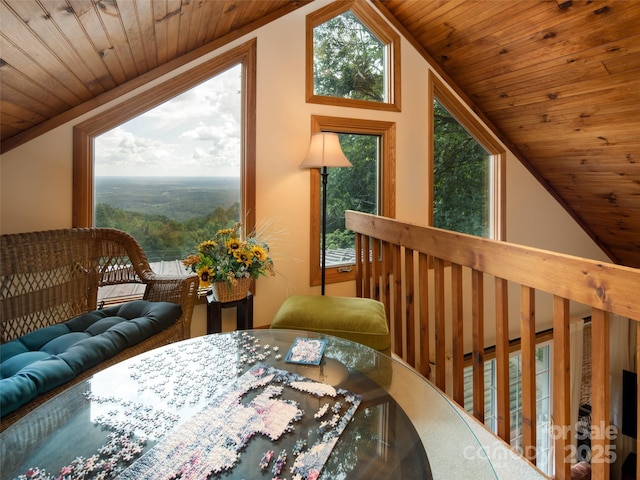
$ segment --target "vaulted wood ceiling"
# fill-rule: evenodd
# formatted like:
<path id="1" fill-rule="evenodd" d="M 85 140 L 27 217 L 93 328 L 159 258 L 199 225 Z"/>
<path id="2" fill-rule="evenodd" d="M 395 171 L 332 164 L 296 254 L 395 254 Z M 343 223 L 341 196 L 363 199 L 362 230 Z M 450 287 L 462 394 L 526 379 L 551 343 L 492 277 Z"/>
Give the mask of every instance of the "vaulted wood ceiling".
<path id="1" fill-rule="evenodd" d="M 640 1 L 631 0 L 374 0 L 374 4 L 445 77 L 453 81 L 456 89 L 615 262 L 640 268 Z M 292 11 L 308 1 L 265 0 L 2 0 L 0 4 L 0 121 L 3 152 L 128 90 L 184 61 L 185 57 L 198 55 Z"/>

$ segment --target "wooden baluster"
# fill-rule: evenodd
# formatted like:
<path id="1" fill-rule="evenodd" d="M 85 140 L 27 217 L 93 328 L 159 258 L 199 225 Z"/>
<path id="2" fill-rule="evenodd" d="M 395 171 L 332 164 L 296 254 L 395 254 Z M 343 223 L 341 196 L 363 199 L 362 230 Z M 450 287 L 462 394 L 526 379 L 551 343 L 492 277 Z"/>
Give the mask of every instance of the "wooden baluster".
<path id="1" fill-rule="evenodd" d="M 498 435 L 509 444 L 510 442 L 510 412 L 509 377 L 509 329 L 508 306 L 508 286 L 506 280 L 499 278 L 495 278 L 496 333 L 496 362 L 497 368 L 496 372 L 497 378 L 497 419 Z"/>
<path id="2" fill-rule="evenodd" d="M 472 272 L 472 338 L 473 358 L 472 362 L 473 366 L 473 414 L 480 422 L 484 423 L 484 321 L 484 300 L 483 275 L 481 271 L 473 269 Z"/>
<path id="3" fill-rule="evenodd" d="M 364 236 L 362 243 L 361 251 L 362 257 L 362 261 L 364 265 L 364 270 L 361 288 L 362 296 L 366 298 L 371 298 L 371 284 L 372 268 L 370 256 L 370 236 Z"/>
<path id="4" fill-rule="evenodd" d="M 593 308 L 591 320 L 592 350 L 592 381 L 591 404 L 592 408 L 591 417 L 592 422 L 591 443 L 591 450 L 593 454 L 591 463 L 593 478 L 608 480 L 610 475 L 610 464 L 612 451 L 609 440 L 610 412 L 610 382 L 609 378 L 610 372 L 610 333 L 609 316 L 607 312 Z M 571 419 L 572 423 L 578 419 Z"/>
<path id="5" fill-rule="evenodd" d="M 382 254 L 381 277 L 381 286 L 380 290 L 381 294 L 381 299 L 385 306 L 385 312 L 389 326 L 390 333 L 393 335 L 394 329 L 391 307 L 390 285 L 389 284 L 391 272 L 391 244 L 385 241 L 381 246 Z M 394 353 L 399 353 L 394 349 Z"/>
<path id="6" fill-rule="evenodd" d="M 536 450 L 536 435 L 536 378 L 535 339 L 536 335 L 535 322 L 535 290 L 525 286 L 521 286 L 520 297 L 520 319 L 521 341 L 522 381 L 522 448 L 528 459 L 535 463 L 535 455 L 530 454 Z"/>
<path id="7" fill-rule="evenodd" d="M 356 297 L 365 297 L 363 290 L 363 277 L 367 278 L 363 267 L 363 263 L 366 263 L 366 257 L 363 262 L 363 235 L 356 232 L 355 237 L 355 254 L 356 266 L 355 264 L 356 272 Z"/>
<path id="8" fill-rule="evenodd" d="M 401 249 L 400 245 L 392 245 L 392 271 L 394 283 L 393 284 L 393 291 L 390 295 L 393 297 L 394 311 L 393 318 L 395 349 L 397 354 L 406 360 L 406 349 L 404 348 L 404 344 L 402 331 L 403 327 L 402 317 L 402 294 Z"/>
<path id="9" fill-rule="evenodd" d="M 431 380 L 430 357 L 430 340 L 429 317 L 429 280 L 429 256 L 423 253 L 419 253 L 419 288 L 420 328 L 420 372 L 426 377 Z"/>
<path id="10" fill-rule="evenodd" d="M 414 251 L 407 248 L 405 250 L 404 272 L 405 292 L 405 320 L 406 342 L 406 350 L 407 362 L 414 368 L 416 364 L 415 351 L 415 305 L 414 300 L 415 296 L 414 279 Z"/>
<path id="11" fill-rule="evenodd" d="M 436 386 L 444 392 L 446 387 L 446 359 L 445 336 L 445 330 L 444 273 L 444 262 L 438 258 L 433 258 L 434 278 L 434 286 L 435 296 L 434 300 L 435 314 L 435 337 L 436 359 Z"/>
<path id="12" fill-rule="evenodd" d="M 570 416 L 570 329 L 569 301 L 554 294 L 553 301 L 554 363 L 553 361 L 554 387 L 553 403 L 554 421 L 555 468 L 557 480 L 570 480 L 571 457 L 572 423 Z"/>
<path id="13" fill-rule="evenodd" d="M 453 394 L 453 398 L 459 405 L 464 406 L 464 346 L 463 323 L 463 294 L 462 267 L 457 264 L 451 264 L 451 271 L 452 307 L 452 346 Z"/>
<path id="14" fill-rule="evenodd" d="M 383 292 L 381 286 L 382 265 L 381 264 L 381 241 L 374 238 L 372 242 L 372 256 L 371 260 L 372 264 L 372 298 L 381 301 L 383 298 Z M 386 321 L 389 322 L 388 316 Z"/>

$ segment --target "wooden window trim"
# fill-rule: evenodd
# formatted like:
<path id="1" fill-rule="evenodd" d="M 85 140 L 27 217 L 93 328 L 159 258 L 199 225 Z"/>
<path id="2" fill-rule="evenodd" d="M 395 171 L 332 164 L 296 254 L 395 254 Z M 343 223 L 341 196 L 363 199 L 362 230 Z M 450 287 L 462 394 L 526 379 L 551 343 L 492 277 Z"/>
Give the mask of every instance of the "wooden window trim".
<path id="1" fill-rule="evenodd" d="M 401 111 L 401 85 L 400 36 L 380 16 L 369 4 L 362 0 L 337 1 L 306 16 L 306 57 L 305 61 L 306 79 L 305 85 L 307 102 L 336 106 L 340 106 L 399 112 Z M 314 95 L 313 54 L 313 31 L 315 27 L 349 10 L 352 11 L 365 26 L 388 48 L 388 71 L 386 89 L 389 95 L 387 102 L 378 102 L 319 95 Z"/>
<path id="2" fill-rule="evenodd" d="M 246 231 L 253 231 L 256 223 L 255 211 L 256 199 L 256 40 L 254 39 L 133 97 L 75 126 L 73 130 L 73 198 L 72 223 L 74 227 L 86 227 L 93 226 L 94 196 L 94 166 L 93 145 L 95 137 L 138 115 L 240 63 L 243 67 L 244 96 L 242 105 L 243 113 L 243 139 L 241 151 L 241 206 L 244 226 Z"/>
<path id="3" fill-rule="evenodd" d="M 348 134 L 360 134 L 381 136 L 381 159 L 382 165 L 380 179 L 381 183 L 380 187 L 382 195 L 382 215 L 391 218 L 395 218 L 396 194 L 396 127 L 394 122 L 390 122 L 349 118 L 324 116 L 311 116 L 311 134 L 323 131 Z M 320 174 L 319 169 L 310 169 L 310 190 L 311 194 L 310 213 L 310 286 L 316 286 L 321 284 L 321 266 L 318 260 L 320 256 L 321 215 Z M 325 268 L 325 280 L 326 284 L 343 282 L 355 280 L 355 268 L 345 271 L 340 266 Z"/>
<path id="4" fill-rule="evenodd" d="M 546 343 L 553 341 L 553 329 L 547 329 L 536 333 L 535 332 L 534 343 L 534 348 L 536 349 Z M 522 353 L 522 340 L 519 336 L 519 338 L 509 340 L 508 350 L 506 352 L 506 356 L 501 359 L 508 358 L 515 353 Z M 486 361 L 498 358 L 497 348 L 494 344 L 493 346 L 484 347 L 484 360 Z M 464 361 L 463 366 L 466 367 L 472 366 L 473 357 L 473 353 L 469 352 L 469 353 L 464 354 Z"/>
<path id="5" fill-rule="evenodd" d="M 430 70 L 428 78 L 429 97 L 428 112 L 432 127 L 428 132 L 430 149 L 428 158 L 431 181 L 429 183 L 429 200 L 428 225 L 433 225 L 433 175 L 434 161 L 433 100 L 437 99 L 451 114 L 494 158 L 494 162 L 491 177 L 491 185 L 492 207 L 491 216 L 493 220 L 490 234 L 492 239 L 506 241 L 506 151 L 502 144 L 493 137 L 487 127 L 471 113 L 464 103 L 458 99 L 454 93 Z"/>

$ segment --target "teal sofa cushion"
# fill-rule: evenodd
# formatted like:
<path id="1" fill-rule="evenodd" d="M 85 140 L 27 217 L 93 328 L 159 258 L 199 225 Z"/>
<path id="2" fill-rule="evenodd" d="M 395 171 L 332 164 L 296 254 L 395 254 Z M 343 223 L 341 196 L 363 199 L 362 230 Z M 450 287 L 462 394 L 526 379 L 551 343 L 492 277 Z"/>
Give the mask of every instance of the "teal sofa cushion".
<path id="1" fill-rule="evenodd" d="M 1 366 L 2 370 L 2 378 L 11 377 L 17 373 L 27 365 L 31 364 L 49 357 L 52 356 L 46 352 L 38 351 L 26 351 L 18 355 L 16 355 L 2 362 Z"/>
<path id="2" fill-rule="evenodd" d="M 166 302 L 152 302 L 138 300 L 123 304 L 82 314 L 64 323 L 42 328 L 0 346 L 0 411 L 2 415 L 12 412 L 38 395 L 63 384 L 85 370 L 150 337 L 175 323 L 182 313 L 179 305 Z"/>
<path id="3" fill-rule="evenodd" d="M 376 350 L 384 352 L 390 350 L 390 336 L 383 304 L 377 300 L 353 297 L 302 295 L 288 296 L 272 320 L 271 328 L 280 329 L 295 329 L 327 334 L 347 339 L 370 347 Z"/>

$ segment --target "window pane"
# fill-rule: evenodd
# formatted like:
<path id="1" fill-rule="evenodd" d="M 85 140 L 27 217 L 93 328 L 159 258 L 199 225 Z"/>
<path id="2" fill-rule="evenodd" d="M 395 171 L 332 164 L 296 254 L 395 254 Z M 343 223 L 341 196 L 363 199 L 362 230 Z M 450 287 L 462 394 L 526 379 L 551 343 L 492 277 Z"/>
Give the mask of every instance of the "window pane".
<path id="1" fill-rule="evenodd" d="M 119 228 L 132 234 L 142 246 L 151 262 L 180 259 L 192 251 L 197 243 L 212 236 L 220 228 L 227 227 L 240 220 L 240 200 L 242 100 L 242 67 L 238 65 L 143 114 L 95 138 L 95 203 L 94 222 L 96 226 Z"/>
<path id="2" fill-rule="evenodd" d="M 537 391 L 536 390 L 537 466 L 548 474 L 550 466 L 549 451 L 551 444 L 550 430 L 551 420 L 551 400 L 549 396 L 551 381 L 550 369 L 536 372 Z M 521 353 L 511 355 L 509 362 L 510 414 L 510 443 L 513 448 L 522 448 L 522 416 Z M 497 368 L 495 359 L 485 360 L 485 426 L 497 434 L 496 375 Z M 473 412 L 472 395 L 473 391 L 472 376 L 472 367 L 465 367 L 464 372 L 464 407 L 471 415 Z M 550 365 L 550 346 L 546 344 L 536 348 L 535 354 L 538 361 L 538 369 L 540 364 Z"/>
<path id="3" fill-rule="evenodd" d="M 327 247 L 326 262 L 327 266 L 332 266 L 355 263 L 355 253 L 354 249 L 355 239 L 354 233 L 346 229 L 344 211 L 349 210 L 354 210 L 366 213 L 379 214 L 379 207 L 379 137 L 374 135 L 346 134 L 339 134 L 341 146 L 345 155 L 354 166 L 350 168 L 330 168 L 327 183 Z"/>
<path id="4" fill-rule="evenodd" d="M 386 102 L 388 96 L 385 90 L 385 56 L 386 48 L 360 21 L 350 10 L 314 28 L 313 33 L 314 41 L 314 94 L 319 95 L 380 102 Z"/>
<path id="5" fill-rule="evenodd" d="M 490 155 L 442 105 L 439 101 L 434 99 L 434 190 L 433 195 L 434 227 L 485 237 L 490 237 Z"/>
<path id="6" fill-rule="evenodd" d="M 545 346 L 537 349 L 536 352 L 536 367 L 539 371 L 543 370 L 547 370 L 550 368 L 549 361 L 549 347 Z"/>
<path id="7" fill-rule="evenodd" d="M 537 394 L 538 398 L 545 399 L 548 401 L 550 394 L 550 377 L 548 371 L 547 373 L 536 375 L 536 384 Z"/>
<path id="8" fill-rule="evenodd" d="M 497 391 L 495 383 L 496 369 L 496 363 L 494 359 L 484 361 L 484 381 L 485 389 L 484 393 L 485 407 L 484 411 L 485 419 L 485 425 L 490 431 L 497 431 Z M 470 366 L 463 369 L 464 395 L 464 408 L 471 414 L 473 414 L 473 367 Z"/>

